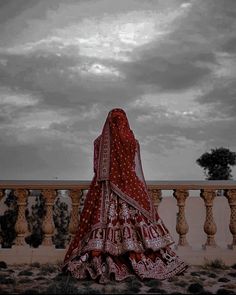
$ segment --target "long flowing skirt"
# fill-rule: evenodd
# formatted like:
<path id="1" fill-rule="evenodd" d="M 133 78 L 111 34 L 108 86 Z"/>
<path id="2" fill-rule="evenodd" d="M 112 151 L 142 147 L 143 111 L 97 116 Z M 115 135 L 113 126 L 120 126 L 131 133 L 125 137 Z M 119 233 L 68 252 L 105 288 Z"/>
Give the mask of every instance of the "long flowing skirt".
<path id="1" fill-rule="evenodd" d="M 75 278 L 82 279 L 91 278 L 101 283 L 104 283 L 112 279 L 117 281 L 121 281 L 129 277 L 136 276 L 142 279 L 157 279 L 162 280 L 171 277 L 184 271 L 188 266 L 181 260 L 172 249 L 173 240 L 161 219 L 155 223 L 151 223 L 142 213 L 120 198 L 112 191 L 107 209 L 107 218 L 106 227 L 95 227 L 86 238 L 84 245 L 79 254 L 70 261 L 67 265 L 67 269 Z"/>

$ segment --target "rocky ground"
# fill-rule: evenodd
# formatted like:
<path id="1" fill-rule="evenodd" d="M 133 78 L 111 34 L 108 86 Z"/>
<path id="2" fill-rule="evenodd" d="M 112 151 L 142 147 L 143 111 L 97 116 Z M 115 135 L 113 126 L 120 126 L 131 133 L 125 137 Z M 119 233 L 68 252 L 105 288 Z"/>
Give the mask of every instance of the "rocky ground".
<path id="1" fill-rule="evenodd" d="M 134 279 L 120 283 L 112 282 L 105 285 L 98 284 L 91 281 L 79 281 L 67 276 L 61 274 L 59 265 L 51 264 L 44 264 L 34 263 L 30 265 L 15 265 L 7 266 L 4 262 L 0 262 L 0 294 L 159 294 L 236 294 L 236 263 L 230 267 L 226 266 L 220 261 L 213 261 L 200 266 L 192 266 L 186 271 L 184 275 L 174 277 L 165 281 L 151 280 L 142 282 L 137 279 Z"/>

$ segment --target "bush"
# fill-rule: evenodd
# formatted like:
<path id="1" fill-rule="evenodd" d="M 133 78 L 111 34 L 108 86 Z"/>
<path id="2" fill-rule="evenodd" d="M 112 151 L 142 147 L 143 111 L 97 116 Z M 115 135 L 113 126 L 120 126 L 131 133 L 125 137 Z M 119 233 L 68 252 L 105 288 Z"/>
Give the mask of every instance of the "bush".
<path id="1" fill-rule="evenodd" d="M 188 290 L 190 293 L 199 293 L 204 291 L 203 286 L 201 284 L 197 283 L 194 283 L 189 285 Z"/>
<path id="2" fill-rule="evenodd" d="M 32 206 L 31 215 L 27 209 L 26 216 L 28 222 L 29 230 L 32 233 L 26 238 L 26 242 L 31 246 L 35 248 L 42 244 L 43 238 L 43 233 L 42 226 L 43 222 L 46 212 L 45 200 L 41 192 L 36 198 L 36 203 Z M 59 198 L 58 198 L 55 203 L 53 207 L 53 218 L 55 226 L 56 232 L 53 238 L 53 242 L 56 248 L 64 248 L 69 240 L 68 228 L 69 226 L 69 220 L 70 218 L 68 210 L 68 206 L 65 202 L 61 202 Z"/>
<path id="3" fill-rule="evenodd" d="M 2 248 L 11 248 L 17 235 L 15 230 L 15 226 L 17 218 L 18 212 L 17 198 L 14 194 L 13 190 L 10 190 L 7 194 L 6 200 L 3 202 L 6 204 L 8 208 L 0 218 L 1 235 L 2 239 Z"/>
<path id="4" fill-rule="evenodd" d="M 207 269 L 211 268 L 216 269 L 226 269 L 228 268 L 225 264 L 221 259 L 216 259 L 211 261 L 207 260 L 206 260 L 205 264 L 204 262 L 203 268 Z"/>
<path id="5" fill-rule="evenodd" d="M 58 198 L 55 203 L 53 207 L 53 218 L 56 230 L 56 233 L 53 238 L 53 244 L 54 242 L 56 248 L 65 248 L 67 243 L 69 242 L 69 235 L 68 231 L 69 223 L 70 218 L 68 210 L 68 206 L 65 202 L 61 202 L 59 198 Z"/>
<path id="6" fill-rule="evenodd" d="M 40 193 L 36 198 L 36 202 L 31 208 L 31 215 L 29 214 L 29 210 L 27 209 L 26 213 L 26 217 L 28 224 L 29 230 L 31 233 L 30 235 L 26 237 L 26 243 L 30 245 L 32 247 L 36 248 L 40 245 L 41 245 L 43 238 L 43 234 L 42 227 L 43 219 L 46 213 L 45 205 L 45 201 L 42 194 Z"/>

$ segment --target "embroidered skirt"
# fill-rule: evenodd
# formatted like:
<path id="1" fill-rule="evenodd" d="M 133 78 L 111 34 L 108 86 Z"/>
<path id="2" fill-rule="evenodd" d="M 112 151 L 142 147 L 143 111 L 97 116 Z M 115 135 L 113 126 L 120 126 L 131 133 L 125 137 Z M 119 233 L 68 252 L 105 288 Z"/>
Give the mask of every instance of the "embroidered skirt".
<path id="1" fill-rule="evenodd" d="M 102 227 L 94 227 L 92 231 L 87 235 L 79 255 L 73 258 L 67 265 L 67 269 L 75 278 L 82 279 L 91 278 L 103 283 L 113 279 L 117 281 L 121 281 L 129 277 L 136 276 L 142 279 L 157 279 L 162 280 L 171 277 L 184 271 L 188 266 L 181 260 L 172 249 L 171 246 L 174 242 L 161 219 L 155 223 L 151 223 L 142 213 L 123 200 L 112 191 L 107 208 L 107 219 L 106 226 Z"/>

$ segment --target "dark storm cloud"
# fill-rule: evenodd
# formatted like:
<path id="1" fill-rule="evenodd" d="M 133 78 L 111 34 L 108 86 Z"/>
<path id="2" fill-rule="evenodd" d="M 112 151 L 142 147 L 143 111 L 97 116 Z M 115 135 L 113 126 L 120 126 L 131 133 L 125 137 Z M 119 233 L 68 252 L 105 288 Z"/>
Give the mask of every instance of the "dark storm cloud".
<path id="1" fill-rule="evenodd" d="M 145 150 L 151 153 L 156 154 L 164 155 L 168 156 L 171 150 L 178 148 L 183 149 L 188 149 L 188 142 L 191 142 L 192 145 L 197 147 L 199 143 L 200 144 L 204 142 L 207 150 L 213 147 L 227 146 L 234 149 L 236 145 L 236 139 L 233 135 L 235 130 L 236 120 L 217 120 L 210 122 L 205 122 L 201 124 L 197 124 L 192 126 L 179 126 L 173 123 L 162 124 L 158 122 L 154 123 L 154 119 L 153 117 L 152 124 L 148 123 L 147 124 L 143 123 L 140 124 L 136 123 L 136 136 L 140 141 L 143 146 L 145 146 Z M 150 142 L 146 145 L 145 142 Z"/>
<path id="2" fill-rule="evenodd" d="M 52 178 L 59 175 L 63 178 L 87 178 L 91 171 L 93 141 L 101 131 L 108 111 L 113 107 L 121 107 L 125 109 L 136 136 L 140 142 L 152 174 L 157 172 L 151 170 L 162 156 L 166 167 L 162 167 L 164 175 L 168 175 L 171 164 L 168 158 L 172 151 L 189 150 L 189 160 L 199 146 L 227 145 L 236 146 L 234 134 L 235 124 L 235 81 L 232 77 L 234 71 L 228 69 L 226 58 L 217 54 L 224 51 L 233 62 L 235 50 L 235 1 L 205 0 L 193 1 L 180 5 L 185 1 L 113 1 L 114 5 L 107 1 L 64 1 L 58 0 L 40 1 L 18 0 L 9 2 L 2 7 L 0 14 L 1 29 L 0 70 L 0 92 L 1 106 L 9 99 L 0 117 L 2 142 L 0 154 L 4 169 L 4 175 L 26 178 L 32 174 L 36 178 Z M 156 102 L 144 103 L 139 107 L 128 107 L 132 103 L 149 96 L 156 96 Z M 135 28 L 136 23 L 141 29 L 143 25 L 150 29 L 154 26 L 156 35 L 147 31 L 147 36 L 141 36 Z M 176 104 L 176 111 L 168 105 L 170 93 L 175 94 L 180 103 Z M 133 11 L 135 22 L 137 10 L 142 11 L 140 21 L 132 23 L 127 12 L 127 6 L 130 13 Z M 114 37 L 106 17 L 102 18 L 105 10 L 111 22 L 118 20 L 113 24 L 118 33 Z M 165 14 L 167 3 L 171 4 L 169 10 L 178 17 L 168 23 L 169 13 Z M 228 78 L 216 76 L 216 69 L 223 68 Z M 158 12 L 153 19 L 149 19 L 144 10 Z M 172 157 L 181 166 L 188 159 Z M 158 104 L 159 94 L 163 94 L 164 107 Z M 186 114 L 192 104 L 194 108 L 192 114 Z M 103 40 L 107 40 L 108 48 L 103 47 Z M 101 19 L 101 25 L 96 28 L 96 22 Z M 174 173 L 178 176 L 179 171 L 175 168 Z M 191 95 L 188 101 L 187 90 Z M 148 42 L 141 42 L 147 37 Z M 99 67 L 104 70 L 99 73 Z M 6 116 L 4 110 L 9 110 Z M 197 99 L 192 103 L 197 94 Z M 11 138 L 6 134 L 12 134 Z"/>
<path id="3" fill-rule="evenodd" d="M 17 87 L 21 89 L 35 90 L 42 91 L 49 91 L 53 89 L 58 89 L 58 93 L 59 92 L 64 89 L 64 85 L 65 85 L 68 79 L 66 75 L 60 74 L 60 69 L 64 70 L 64 68 L 74 65 L 74 61 L 72 57 L 68 58 L 66 57 L 62 58 L 52 55 L 44 57 L 43 56 L 31 55 L 27 56 L 23 55 L 5 55 L 0 55 L 0 58 L 7 60 L 7 66 L 0 66 L 1 72 L 0 71 L 1 78 L 1 82 L 2 86 L 8 86 L 12 88 Z M 57 88 L 55 84 L 55 83 L 58 83 Z"/>
<path id="4" fill-rule="evenodd" d="M 132 89 L 126 81 L 114 81 L 108 77 L 107 79 L 98 77 L 82 76 L 79 69 L 75 72 L 71 71 L 71 68 L 75 66 L 79 67 L 82 63 L 77 58 L 65 56 L 58 57 L 51 54 L 46 56 L 37 56 L 37 54 L 33 54 L 29 56 L 15 55 L 1 55 L 1 58 L 8 60 L 7 65 L 0 65 L 0 74 L 1 78 L 0 85 L 9 87 L 13 89 L 17 88 L 26 91 L 35 92 L 41 95 L 44 100 L 44 104 L 50 105 L 54 107 L 63 107 L 67 108 L 84 105 L 89 105 L 92 103 L 102 101 L 108 103 L 108 105 L 111 100 L 113 104 L 117 100 L 121 103 L 135 96 L 138 90 L 134 87 Z"/>
<path id="5" fill-rule="evenodd" d="M 217 65 L 216 50 L 222 50 L 228 52 L 234 52 L 235 48 L 235 37 L 231 37 L 236 29 L 236 18 L 233 17 L 236 10 L 236 1 L 229 1 L 224 2 L 220 1 L 194 1 L 192 8 L 186 16 L 177 22 L 176 29 L 163 41 L 156 41 L 137 49 L 134 55 L 137 59 L 133 64 L 127 66 L 126 70 L 129 78 L 143 84 L 158 85 L 162 91 L 169 90 L 184 90 L 198 85 L 203 81 L 207 79 L 212 80 L 213 66 Z"/>
<path id="6" fill-rule="evenodd" d="M 67 69 L 77 64 L 79 67 L 86 59 L 82 56 L 73 56 L 73 51 L 79 48 L 73 48 L 69 56 L 62 55 L 56 57 L 57 47 L 55 43 L 55 54 L 51 53 L 36 52 L 28 56 L 11 55 L 8 62 L 7 69 L 1 73 L 2 83 L 7 86 L 39 91 L 46 99 L 47 103 L 54 105 L 64 105 L 81 103 L 86 104 L 89 102 L 102 101 L 106 102 L 119 99 L 120 103 L 128 101 L 138 93 L 137 85 L 154 85 L 159 86 L 159 90 L 163 91 L 168 90 L 174 91 L 187 89 L 198 84 L 211 74 L 212 70 L 207 64 L 215 64 L 215 58 L 214 53 L 207 47 L 197 45 L 198 38 L 194 41 L 188 40 L 190 33 L 186 33 L 189 21 L 190 23 L 192 14 L 195 13 L 194 20 L 190 27 L 190 31 L 193 36 L 197 34 L 200 26 L 202 32 L 204 32 L 204 24 L 208 29 L 207 23 L 206 14 L 196 3 L 193 10 L 185 20 L 183 26 L 181 23 L 175 32 L 170 34 L 168 38 L 174 42 L 173 49 L 168 40 L 156 48 L 155 45 L 149 44 L 146 51 L 145 47 L 136 61 L 125 63 L 113 62 L 126 76 L 127 82 L 113 82 L 108 79 L 107 83 L 102 79 L 97 78 L 93 79 L 80 77 L 79 69 L 77 74 L 73 73 L 74 78 L 70 78 L 72 73 Z M 211 6 L 204 3 L 204 10 L 209 11 Z M 171 56 L 165 57 L 165 52 L 171 52 Z M 215 11 L 217 11 L 218 5 L 212 5 Z M 91 61 L 98 62 L 98 59 L 91 59 Z M 195 44 L 198 47 L 196 52 L 194 48 Z M 194 28 L 193 23 L 199 25 Z M 214 16 L 212 21 L 215 21 Z"/>
<path id="7" fill-rule="evenodd" d="M 153 153 L 167 154 L 175 148 L 187 148 L 186 141 L 189 141 L 197 145 L 202 143 L 206 144 L 207 148 L 221 146 L 225 146 L 236 147 L 236 137 L 232 135 L 235 133 L 236 119 L 235 115 L 229 116 L 223 111 L 224 108 L 216 104 L 219 108 L 216 112 L 214 105 L 208 110 L 206 114 L 199 118 L 197 114 L 180 115 L 168 112 L 168 107 L 154 107 L 150 105 L 143 105 L 140 107 L 131 107 L 135 111 L 129 115 L 134 128 L 136 136 L 144 144 L 147 151 Z M 145 142 L 150 142 L 150 144 L 145 144 Z M 165 118 L 167 114 L 169 118 Z M 222 110 L 221 114 L 218 113 Z"/>
<path id="8" fill-rule="evenodd" d="M 143 59 L 134 63 L 130 65 L 127 65 L 126 70 L 128 74 L 129 79 L 137 82 L 143 84 L 152 84 L 156 86 L 159 86 L 162 91 L 167 90 L 180 90 L 187 89 L 200 83 L 206 76 L 211 74 L 211 68 L 196 64 L 199 62 L 204 62 L 208 58 L 209 58 L 208 62 L 214 61 L 214 54 L 199 54 L 198 56 L 190 57 L 186 55 L 181 57 L 175 58 L 175 55 L 170 59 L 159 57 L 155 57 L 148 59 Z"/>
<path id="9" fill-rule="evenodd" d="M 26 7 L 28 8 L 31 6 L 35 5 L 37 2 L 37 0 L 16 0 L 18 1 L 12 0 L 4 0 L 0 1 L 0 23 L 3 24 L 8 20 L 13 18 L 19 15 Z"/>
<path id="10" fill-rule="evenodd" d="M 222 45 L 221 49 L 225 52 L 232 53 L 236 53 L 236 37 L 235 37 L 233 38 L 232 38 L 228 40 Z"/>
<path id="11" fill-rule="evenodd" d="M 213 89 L 198 98 L 197 99 L 198 102 L 202 104 L 208 104 L 211 106 L 212 110 L 212 115 L 220 115 L 228 117 L 229 116 L 235 117 L 236 111 L 236 79 L 231 78 L 233 79 L 219 79 Z"/>
<path id="12" fill-rule="evenodd" d="M 121 69 L 127 74 L 127 78 L 138 83 L 159 86 L 159 90 L 164 91 L 176 91 L 188 89 L 194 86 L 199 86 L 201 82 L 211 78 L 214 66 L 218 64 L 215 54 L 232 35 L 230 28 L 235 27 L 236 21 L 227 16 L 228 8 L 224 8 L 221 4 L 216 1 L 195 1 L 189 13 L 178 21 L 176 21 L 176 27 L 172 32 L 168 33 L 166 39 L 154 41 L 135 50 L 133 54 L 135 60 L 133 62 L 121 65 Z M 228 46 L 232 46 L 230 42 Z"/>
<path id="13" fill-rule="evenodd" d="M 175 129 L 176 133 L 186 138 L 187 139 L 192 140 L 197 143 L 198 142 L 206 142 L 208 146 L 223 146 L 227 145 L 236 146 L 236 138 L 232 134 L 234 133 L 236 122 L 234 119 L 230 120 L 215 120 L 205 122 L 199 126 L 183 127 L 181 128 L 170 126 L 170 128 Z M 211 136 L 208 135 L 211 134 Z"/>
<path id="14" fill-rule="evenodd" d="M 236 14 L 236 2 L 233 0 L 227 0 L 223 1 L 219 0 L 212 0 L 208 1 L 202 0 L 194 1 L 192 8 L 189 13 L 186 19 L 180 25 L 175 33 L 176 38 L 181 38 L 182 35 L 185 41 L 192 40 L 199 41 L 201 45 L 208 46 L 213 49 L 218 47 L 221 42 L 225 42 L 230 36 L 232 37 L 236 22 L 235 18 Z M 204 40 L 205 44 L 202 42 Z"/>
<path id="15" fill-rule="evenodd" d="M 138 139 L 145 150 L 152 153 L 162 154 L 166 155 L 171 150 L 174 148 L 183 148 L 185 143 L 178 140 L 181 136 L 191 140 L 193 138 L 188 138 L 188 127 L 186 133 L 182 132 L 183 128 L 181 125 L 180 127 L 174 118 L 172 121 L 165 120 L 164 114 L 168 112 L 167 108 L 159 107 L 154 107 L 150 105 L 144 105 L 141 107 L 133 107 L 127 111 L 129 118 L 131 127 L 133 130 L 137 139 Z M 142 120 L 139 118 L 147 116 L 148 120 Z"/>
<path id="16" fill-rule="evenodd" d="M 4 125 L 2 124 L 9 123 L 10 122 L 10 118 L 6 115 L 4 114 L 0 114 L 0 124 Z"/>
<path id="17" fill-rule="evenodd" d="M 185 19 L 169 37 L 167 42 L 164 41 L 159 44 L 155 42 L 136 54 L 138 62 L 134 63 L 130 76 L 141 83 L 149 83 L 152 85 L 159 86 L 159 90 L 178 91 L 197 86 L 201 87 L 201 82 L 205 82 L 211 88 L 195 100 L 202 105 L 210 106 L 208 111 L 206 117 L 194 119 L 196 123 L 189 118 L 189 124 L 180 124 L 178 116 L 172 120 L 155 120 L 163 110 L 156 110 L 152 107 L 143 105 L 141 109 L 135 110 L 136 114 L 149 116 L 153 118 L 146 122 L 136 123 L 138 132 L 144 138 L 151 134 L 157 134 L 157 140 L 153 139 L 151 144 L 145 148 L 151 151 L 159 151 L 181 145 L 181 141 L 177 139 L 182 137 L 197 143 L 205 142 L 208 147 L 212 145 L 225 145 L 236 146 L 235 137 L 231 137 L 235 129 L 236 122 L 234 118 L 236 105 L 235 96 L 236 93 L 235 88 L 236 83 L 234 78 L 216 78 L 214 70 L 219 64 L 217 54 L 217 50 L 233 53 L 235 45 L 235 38 L 231 38 L 235 27 L 234 8 L 236 3 L 233 1 L 228 1 L 224 4 L 220 1 L 195 1 L 193 8 Z M 182 145 L 186 144 L 183 140 Z M 162 146 L 161 142 L 165 142 Z M 228 116 L 231 117 L 228 121 Z"/>

